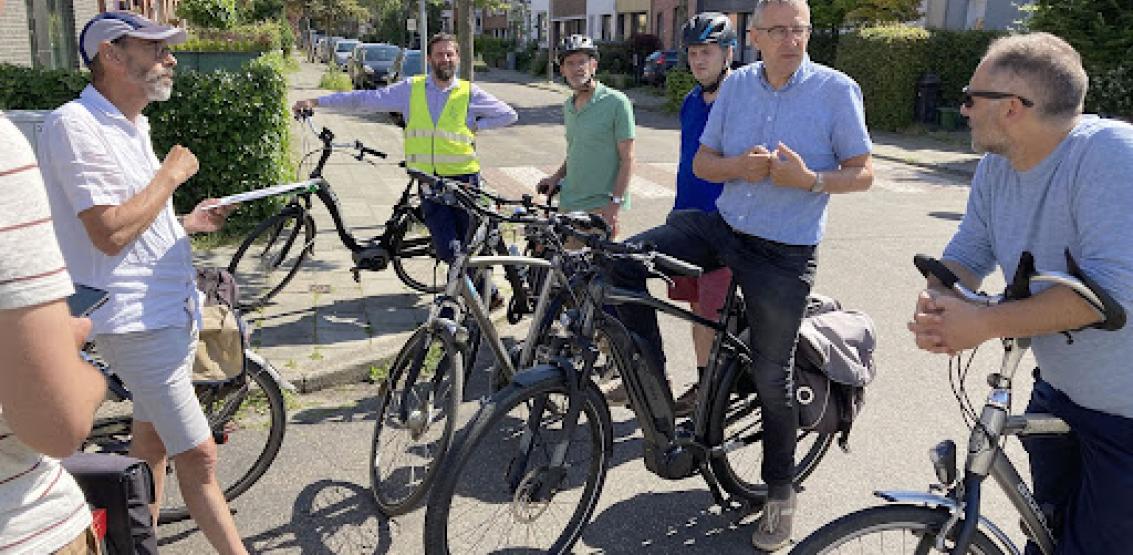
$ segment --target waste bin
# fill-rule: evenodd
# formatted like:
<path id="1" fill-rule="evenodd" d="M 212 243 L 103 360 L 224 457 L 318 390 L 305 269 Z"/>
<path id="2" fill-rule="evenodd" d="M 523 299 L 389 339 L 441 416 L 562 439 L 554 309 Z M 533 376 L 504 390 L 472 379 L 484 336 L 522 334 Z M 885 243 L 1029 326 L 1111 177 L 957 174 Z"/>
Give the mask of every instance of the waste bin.
<path id="1" fill-rule="evenodd" d="M 933 124 L 937 123 L 937 117 L 941 82 L 940 77 L 932 73 L 925 73 L 917 82 L 917 86 L 915 102 L 914 115 L 916 121 L 927 124 Z"/>

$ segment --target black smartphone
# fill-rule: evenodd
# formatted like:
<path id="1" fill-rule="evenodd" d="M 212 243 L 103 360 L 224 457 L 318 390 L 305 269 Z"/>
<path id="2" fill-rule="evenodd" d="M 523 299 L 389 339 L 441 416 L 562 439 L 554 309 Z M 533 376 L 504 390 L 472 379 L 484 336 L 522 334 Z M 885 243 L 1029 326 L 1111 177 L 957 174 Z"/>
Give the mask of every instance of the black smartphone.
<path id="1" fill-rule="evenodd" d="M 109 293 L 103 290 L 76 283 L 74 285 L 75 293 L 68 297 L 67 301 L 72 316 L 77 317 L 85 317 L 91 314 L 95 310 L 103 305 L 109 298 Z"/>

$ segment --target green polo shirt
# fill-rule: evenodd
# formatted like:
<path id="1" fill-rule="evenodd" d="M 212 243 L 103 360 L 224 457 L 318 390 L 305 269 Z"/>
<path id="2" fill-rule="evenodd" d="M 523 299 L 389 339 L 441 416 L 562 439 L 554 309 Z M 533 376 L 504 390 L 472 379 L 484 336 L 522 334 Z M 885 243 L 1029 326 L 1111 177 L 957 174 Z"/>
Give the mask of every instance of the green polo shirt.
<path id="1" fill-rule="evenodd" d="M 610 201 L 610 194 L 613 190 L 620 163 L 617 147 L 618 142 L 635 138 L 635 125 L 632 107 L 627 97 L 621 92 L 597 83 L 596 89 L 588 103 L 579 110 L 575 111 L 573 95 L 563 105 L 567 144 L 566 175 L 560 194 L 560 208 L 570 211 L 578 210 L 589 211 L 606 206 Z"/>

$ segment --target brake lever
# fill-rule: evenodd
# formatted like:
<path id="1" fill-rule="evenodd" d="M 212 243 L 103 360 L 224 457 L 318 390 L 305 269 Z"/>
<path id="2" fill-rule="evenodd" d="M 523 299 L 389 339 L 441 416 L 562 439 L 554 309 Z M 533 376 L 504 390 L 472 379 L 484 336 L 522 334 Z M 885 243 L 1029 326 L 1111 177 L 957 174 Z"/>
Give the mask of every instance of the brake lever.
<path id="1" fill-rule="evenodd" d="M 641 261 L 646 271 L 654 277 L 662 279 L 671 287 L 676 287 L 675 281 L 671 277 L 657 269 L 653 257 L 649 257 L 648 259 Z"/>

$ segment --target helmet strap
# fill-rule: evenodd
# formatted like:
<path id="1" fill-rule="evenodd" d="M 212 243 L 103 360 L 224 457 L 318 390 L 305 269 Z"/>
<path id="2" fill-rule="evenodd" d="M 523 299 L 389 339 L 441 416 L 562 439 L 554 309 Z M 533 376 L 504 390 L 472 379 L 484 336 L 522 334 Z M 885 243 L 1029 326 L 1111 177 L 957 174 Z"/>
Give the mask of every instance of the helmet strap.
<path id="1" fill-rule="evenodd" d="M 701 85 L 702 92 L 710 94 L 715 93 L 718 89 L 728 72 L 728 64 L 725 64 L 716 80 L 710 85 Z"/>

